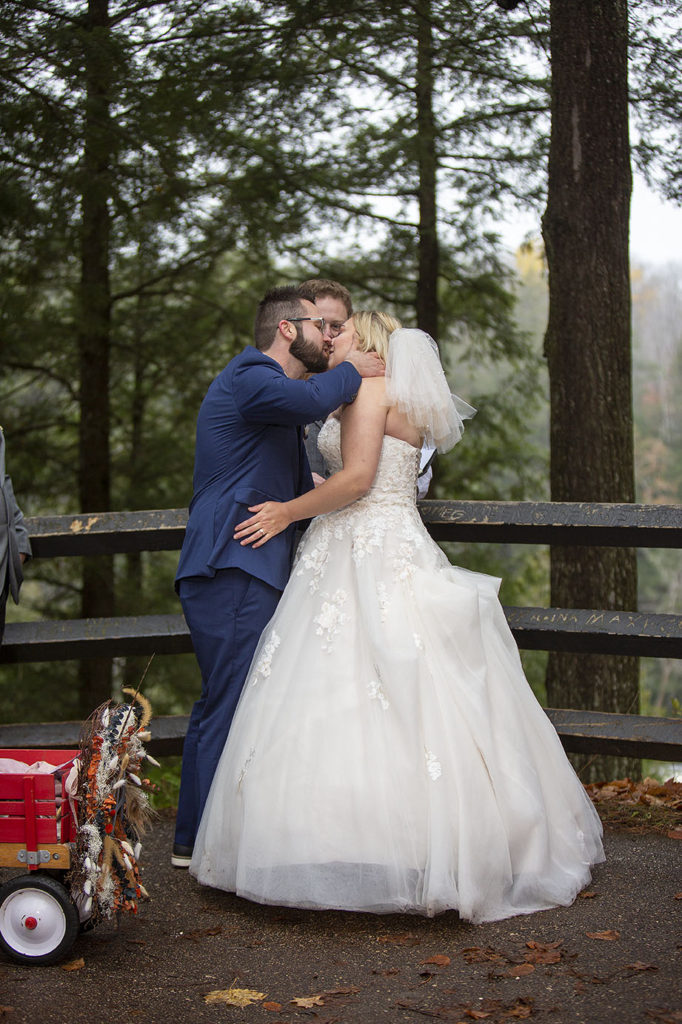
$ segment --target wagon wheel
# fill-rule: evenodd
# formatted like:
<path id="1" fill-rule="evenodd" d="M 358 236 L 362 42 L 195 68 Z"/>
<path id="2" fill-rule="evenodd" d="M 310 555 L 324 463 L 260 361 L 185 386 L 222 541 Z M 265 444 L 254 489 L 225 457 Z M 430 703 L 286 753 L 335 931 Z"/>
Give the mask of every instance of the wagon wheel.
<path id="1" fill-rule="evenodd" d="M 47 964 L 55 962 L 70 949 L 79 930 L 79 915 L 74 903 L 62 883 L 47 875 L 26 874 L 11 879 L 0 888 L 0 947 L 14 959 L 22 963 Z"/>

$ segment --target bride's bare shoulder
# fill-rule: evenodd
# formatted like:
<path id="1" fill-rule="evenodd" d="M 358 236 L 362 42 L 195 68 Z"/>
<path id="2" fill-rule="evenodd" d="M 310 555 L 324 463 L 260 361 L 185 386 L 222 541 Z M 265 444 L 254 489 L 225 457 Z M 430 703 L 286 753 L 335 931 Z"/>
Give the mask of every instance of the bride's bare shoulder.
<path id="1" fill-rule="evenodd" d="M 384 397 L 386 389 L 386 382 L 384 377 L 373 377 L 369 378 L 363 378 L 360 389 L 360 393 L 370 398 L 376 399 Z"/>

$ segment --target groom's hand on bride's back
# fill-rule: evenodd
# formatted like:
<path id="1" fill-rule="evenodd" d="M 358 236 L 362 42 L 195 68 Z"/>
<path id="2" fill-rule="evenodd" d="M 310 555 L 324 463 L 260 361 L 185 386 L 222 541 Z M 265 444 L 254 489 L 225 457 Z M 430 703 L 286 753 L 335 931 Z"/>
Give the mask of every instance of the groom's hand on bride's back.
<path id="1" fill-rule="evenodd" d="M 363 378 L 385 376 L 385 365 L 382 359 L 374 352 L 367 352 L 351 351 L 346 358 L 345 361 L 351 362 Z"/>

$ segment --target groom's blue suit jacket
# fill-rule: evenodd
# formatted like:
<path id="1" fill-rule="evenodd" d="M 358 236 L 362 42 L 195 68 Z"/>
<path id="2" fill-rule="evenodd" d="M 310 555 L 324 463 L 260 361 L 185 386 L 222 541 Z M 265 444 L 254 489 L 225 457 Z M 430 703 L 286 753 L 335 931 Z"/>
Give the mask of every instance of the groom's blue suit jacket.
<path id="1" fill-rule="evenodd" d="M 175 583 L 187 577 L 212 577 L 219 569 L 238 568 L 282 591 L 289 576 L 295 530 L 294 524 L 258 549 L 241 545 L 233 539 L 234 526 L 252 515 L 247 507 L 269 500 L 288 501 L 314 486 L 303 444 L 303 425 L 322 418 L 339 405 L 353 399 L 362 380 L 354 367 L 346 362 L 307 381 L 289 379 L 278 362 L 250 345 L 232 360 L 213 381 L 200 407 L 197 423 L 193 495 Z"/>

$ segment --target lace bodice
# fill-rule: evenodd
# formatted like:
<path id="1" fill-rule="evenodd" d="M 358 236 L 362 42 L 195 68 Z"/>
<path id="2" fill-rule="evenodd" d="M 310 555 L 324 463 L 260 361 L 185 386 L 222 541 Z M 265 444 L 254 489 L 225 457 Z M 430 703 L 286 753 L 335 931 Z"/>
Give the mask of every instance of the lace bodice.
<path id="1" fill-rule="evenodd" d="M 404 441 L 385 434 L 375 480 L 362 502 L 384 501 L 416 503 L 416 486 L 420 457 L 420 451 Z M 323 426 L 318 438 L 318 446 L 332 473 L 338 472 L 343 466 L 341 451 L 341 435 L 340 422 L 334 417 L 330 417 Z"/>

